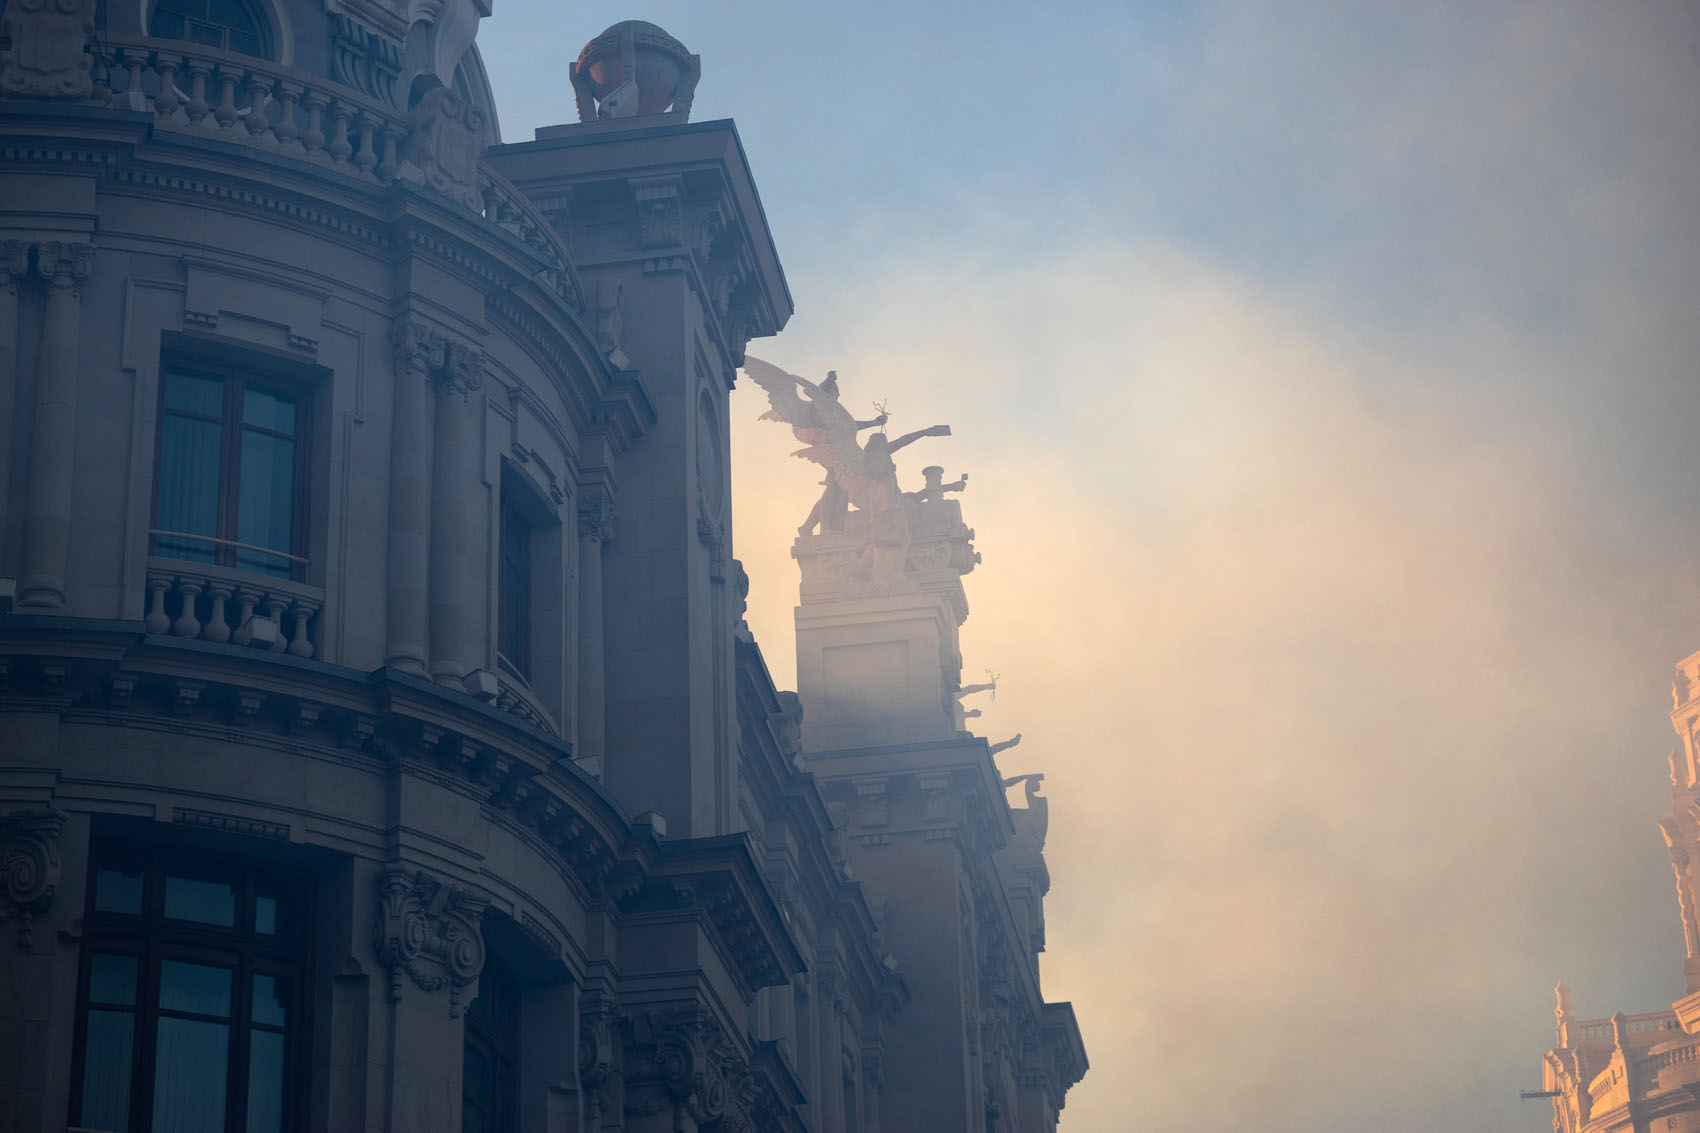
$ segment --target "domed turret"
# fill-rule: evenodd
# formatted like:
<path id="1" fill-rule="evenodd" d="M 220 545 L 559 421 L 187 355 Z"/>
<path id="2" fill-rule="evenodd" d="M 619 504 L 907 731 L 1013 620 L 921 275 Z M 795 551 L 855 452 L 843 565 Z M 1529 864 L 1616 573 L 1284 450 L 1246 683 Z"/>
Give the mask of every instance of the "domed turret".
<path id="1" fill-rule="evenodd" d="M 687 118 L 700 74 L 700 58 L 656 24 L 633 20 L 615 24 L 589 42 L 569 71 L 581 121 L 655 115 L 671 111 Z"/>

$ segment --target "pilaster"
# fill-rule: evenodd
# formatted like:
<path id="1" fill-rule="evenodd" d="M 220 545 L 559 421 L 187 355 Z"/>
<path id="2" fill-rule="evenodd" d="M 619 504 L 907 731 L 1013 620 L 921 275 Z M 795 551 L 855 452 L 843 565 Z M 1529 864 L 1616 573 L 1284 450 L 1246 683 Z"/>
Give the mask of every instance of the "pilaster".
<path id="1" fill-rule="evenodd" d="M 63 241 L 42 241 L 37 248 L 37 270 L 46 283 L 46 302 L 38 369 L 36 410 L 31 442 L 26 517 L 24 575 L 18 606 L 42 612 L 64 611 L 75 453 L 81 287 L 90 273 L 93 250 L 91 244 Z"/>
<path id="2" fill-rule="evenodd" d="M 441 335 L 415 320 L 405 318 L 393 324 L 394 379 L 390 450 L 386 664 L 422 676 L 426 670 L 428 620 L 427 616 L 428 542 L 430 499 L 431 372 L 443 366 L 447 346 Z"/>
<path id="3" fill-rule="evenodd" d="M 431 496 L 429 585 L 431 677 L 440 683 L 460 689 L 464 676 L 481 665 L 482 656 L 473 624 L 475 611 L 483 608 L 481 593 L 484 535 L 468 496 L 479 484 L 476 429 L 477 395 L 482 386 L 482 352 L 456 341 L 445 346 L 446 362 L 434 375 L 437 394 Z"/>
<path id="4" fill-rule="evenodd" d="M 10 496 L 11 445 L 17 387 L 18 339 L 18 316 L 21 281 L 28 274 L 30 244 L 27 240 L 7 239 L 0 242 L 0 449 L 7 450 L 0 458 L 0 574 L 10 556 L 6 541 Z"/>

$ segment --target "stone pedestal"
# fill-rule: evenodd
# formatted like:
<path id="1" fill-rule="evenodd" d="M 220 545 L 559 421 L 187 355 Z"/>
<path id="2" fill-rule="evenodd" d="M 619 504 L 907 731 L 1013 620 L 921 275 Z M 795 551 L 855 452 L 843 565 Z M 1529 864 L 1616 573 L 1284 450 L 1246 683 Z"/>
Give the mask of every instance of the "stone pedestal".
<path id="1" fill-rule="evenodd" d="M 811 752 L 953 739 L 960 725 L 956 698 L 962 672 L 958 630 L 969 612 L 961 577 L 973 569 L 978 557 L 971 547 L 972 531 L 963 525 L 957 501 L 910 503 L 906 570 L 895 587 L 871 588 L 865 570 L 865 514 L 851 513 L 843 531 L 800 536 L 791 551 L 802 569 L 801 602 L 795 612 L 799 695 L 804 707 L 804 748 Z"/>

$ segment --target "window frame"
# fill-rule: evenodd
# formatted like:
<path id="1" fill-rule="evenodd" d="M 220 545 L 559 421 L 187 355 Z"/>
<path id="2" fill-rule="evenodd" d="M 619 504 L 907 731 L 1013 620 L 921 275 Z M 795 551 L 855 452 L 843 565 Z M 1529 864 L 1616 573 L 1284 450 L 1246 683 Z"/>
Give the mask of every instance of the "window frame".
<path id="1" fill-rule="evenodd" d="M 279 1129 L 300 1128 L 307 1115 L 302 1112 L 310 1068 L 314 912 L 310 881 L 299 873 L 260 862 L 197 854 L 190 849 L 124 841 L 102 841 L 90 848 L 80 949 L 68 1114 L 73 1127 L 83 1126 L 91 973 L 96 955 L 132 956 L 137 962 L 131 1036 L 128 1127 L 134 1133 L 153 1129 L 160 1018 L 196 1018 L 195 1013 L 160 1005 L 162 963 L 172 961 L 220 967 L 231 971 L 230 1015 L 216 1021 L 227 1025 L 224 1129 L 247 1128 L 252 1030 L 282 1031 L 284 1055 Z M 165 916 L 165 880 L 167 876 L 232 882 L 238 901 L 235 927 L 230 928 Z M 140 914 L 97 910 L 98 880 L 103 868 L 138 869 L 143 873 Z M 255 975 L 288 979 L 287 1020 L 281 1027 L 254 1021 L 252 988 Z M 277 934 L 262 934 L 255 927 L 257 896 L 276 894 L 291 914 Z M 112 1010 L 102 1002 L 95 1010 Z"/>
<path id="2" fill-rule="evenodd" d="M 504 483 L 499 494 L 498 512 L 497 585 L 497 654 L 508 669 L 529 687 L 533 673 L 532 622 L 534 608 L 532 559 L 535 551 L 533 543 L 536 527 L 514 496 L 514 492 Z M 518 558 L 510 564 L 509 547 L 510 532 L 516 528 L 521 532 Z M 509 626 L 511 610 L 515 625 L 511 637 Z"/>
<path id="3" fill-rule="evenodd" d="M 476 993 L 464 1012 L 461 1115 L 463 1129 L 468 1104 L 465 1076 L 465 1056 L 468 1049 L 476 1050 L 491 1066 L 489 1096 L 493 1104 L 485 1113 L 486 1130 L 517 1130 L 520 1121 L 521 1023 L 523 985 L 515 973 L 492 954 L 487 954 Z M 486 986 L 493 992 L 494 1012 L 487 1014 L 476 1009 L 486 993 Z"/>
<path id="4" fill-rule="evenodd" d="M 232 25 L 214 22 L 210 17 L 199 21 L 202 25 L 221 28 L 221 43 L 217 45 L 207 44 L 192 38 L 190 32 L 195 18 L 185 13 L 173 13 L 184 17 L 183 33 L 175 37 L 155 34 L 154 24 L 160 8 L 160 0 L 152 0 L 145 6 L 143 32 L 148 38 L 188 45 L 191 49 L 208 48 L 269 62 L 279 62 L 277 44 L 279 38 L 274 14 L 263 0 L 233 0 L 239 5 L 247 9 L 255 24 L 255 34 L 260 49 L 258 53 L 250 53 L 229 45 Z M 209 8 L 213 0 L 206 0 Z"/>
<path id="5" fill-rule="evenodd" d="M 170 350 L 162 355 L 157 390 L 148 550 L 150 556 L 305 584 L 311 559 L 309 551 L 314 387 L 309 383 L 251 365 Z M 287 559 L 289 573 L 280 576 L 237 564 L 237 552 L 249 545 L 238 542 L 242 433 L 250 427 L 273 437 L 280 433 L 243 424 L 242 393 L 249 387 L 293 395 L 296 407 L 295 446 L 291 500 L 291 551 L 257 548 L 259 552 Z M 167 384 L 173 372 L 221 381 L 224 397 L 220 426 L 218 513 L 215 536 L 160 533 L 160 491 L 162 480 L 165 423 L 168 415 L 206 422 L 209 418 L 166 409 Z M 160 538 L 184 539 L 213 546 L 212 562 L 183 558 L 160 551 Z"/>

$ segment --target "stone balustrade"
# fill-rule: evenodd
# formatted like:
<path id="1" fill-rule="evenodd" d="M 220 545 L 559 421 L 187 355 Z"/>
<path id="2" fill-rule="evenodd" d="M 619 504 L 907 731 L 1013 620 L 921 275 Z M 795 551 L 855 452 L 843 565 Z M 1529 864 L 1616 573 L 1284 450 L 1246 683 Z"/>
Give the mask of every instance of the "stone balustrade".
<path id="1" fill-rule="evenodd" d="M 410 126 L 403 113 L 331 80 L 236 53 L 180 42 L 112 36 L 97 46 L 95 95 L 117 108 L 153 112 L 160 128 L 199 133 L 311 160 L 359 178 L 385 183 L 395 179 Z"/>
<path id="2" fill-rule="evenodd" d="M 211 565 L 152 557 L 147 568 L 147 611 L 143 620 L 149 633 L 256 647 L 300 657 L 314 656 L 315 619 L 325 600 L 322 590 L 297 583 Z"/>
<path id="3" fill-rule="evenodd" d="M 308 160 L 362 180 L 385 185 L 410 175 L 409 141 L 415 129 L 407 114 L 328 78 L 235 53 L 181 42 L 110 36 L 96 47 L 94 98 L 116 108 L 153 113 L 159 128 L 217 138 Z M 494 170 L 479 167 L 475 194 L 480 214 L 524 243 L 548 266 L 534 278 L 576 310 L 581 307 L 579 282 L 556 229 L 530 199 Z M 415 165 L 410 179 L 422 180 Z"/>
<path id="4" fill-rule="evenodd" d="M 1652 1041 L 1665 1034 L 1681 1034 L 1683 1029 L 1675 1013 L 1668 1010 L 1624 1016 L 1625 1035 L 1643 1042 Z M 1580 1042 L 1614 1043 L 1613 1019 L 1574 1020 L 1569 1023 L 1573 1046 Z"/>

